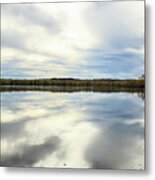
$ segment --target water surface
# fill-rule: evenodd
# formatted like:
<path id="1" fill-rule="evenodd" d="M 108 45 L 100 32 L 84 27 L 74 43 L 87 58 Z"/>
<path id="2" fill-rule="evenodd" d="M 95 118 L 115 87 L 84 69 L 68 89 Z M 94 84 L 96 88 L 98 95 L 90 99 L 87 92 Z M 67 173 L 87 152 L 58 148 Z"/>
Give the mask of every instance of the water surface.
<path id="1" fill-rule="evenodd" d="M 4 92 L 1 96 L 1 113 L 1 152 L 2 166 L 38 167 L 69 168 L 90 168 L 113 169 L 144 169 L 144 102 L 142 94 L 130 93 L 108 93 L 80 92 L 72 93 L 50 92 L 26 92 Z"/>

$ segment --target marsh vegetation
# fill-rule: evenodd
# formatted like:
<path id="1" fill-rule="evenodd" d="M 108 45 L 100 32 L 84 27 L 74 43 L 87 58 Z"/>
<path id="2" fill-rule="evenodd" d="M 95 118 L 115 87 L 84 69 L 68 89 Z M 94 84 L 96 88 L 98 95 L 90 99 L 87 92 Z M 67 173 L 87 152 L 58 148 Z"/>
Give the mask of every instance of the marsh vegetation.
<path id="1" fill-rule="evenodd" d="M 52 85 L 59 86 L 66 86 L 91 87 L 100 87 L 104 88 L 108 87 L 112 87 L 133 88 L 144 88 L 144 79 L 129 79 L 125 80 L 113 79 L 95 79 L 91 80 L 85 79 L 80 79 L 64 78 L 60 79 L 56 78 L 48 79 L 5 79 L 7 78 L 3 79 L 4 78 L 0 79 L 0 84 L 3 85 L 23 85 L 44 86 L 54 86 Z"/>

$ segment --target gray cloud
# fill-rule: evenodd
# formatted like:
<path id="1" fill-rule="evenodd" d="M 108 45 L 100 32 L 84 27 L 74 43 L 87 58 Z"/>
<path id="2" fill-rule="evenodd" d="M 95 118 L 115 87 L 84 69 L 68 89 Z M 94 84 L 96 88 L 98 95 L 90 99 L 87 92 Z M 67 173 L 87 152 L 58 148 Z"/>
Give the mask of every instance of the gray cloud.
<path id="1" fill-rule="evenodd" d="M 35 117 L 31 118 L 31 116 L 26 116 L 22 118 L 21 118 L 14 122 L 14 121 L 3 123 L 1 123 L 1 138 L 12 141 L 15 139 L 18 139 L 22 137 L 27 135 L 27 133 L 25 129 L 26 124 L 30 122 L 38 120 L 38 117 Z M 49 118 L 48 114 L 46 115 L 40 115 L 39 118 L 46 119 L 48 116 Z M 54 107 L 52 110 L 55 108 L 55 109 L 59 109 L 59 111 L 60 111 L 62 107 L 58 106 L 59 107 Z M 49 107 L 49 111 L 51 110 Z"/>
<path id="2" fill-rule="evenodd" d="M 102 3 L 102 5 L 99 3 L 94 3 L 94 5 L 90 7 L 92 9 L 88 9 L 84 17 L 89 26 L 93 33 L 99 37 L 101 41 L 98 46 L 101 48 L 101 45 L 105 51 L 106 50 L 112 51 L 115 47 L 117 49 L 133 47 L 131 48 L 137 48 L 141 47 L 144 43 L 143 33 L 141 32 L 140 32 L 139 28 L 144 30 L 144 26 L 143 21 L 144 23 L 143 10 L 141 9 L 139 10 L 140 5 L 144 2 L 140 2 L 136 4 L 128 3 L 129 4 L 122 2 L 120 3 L 116 2 L 110 3 L 112 2 L 105 2 L 107 3 Z M 129 8 L 133 8 L 129 10 Z"/>
<path id="3" fill-rule="evenodd" d="M 49 138 L 43 143 L 38 145 L 22 145 L 17 148 L 18 150 L 19 151 L 11 155 L 2 155 L 1 159 L 1 165 L 4 166 L 14 166 L 27 167 L 32 166 L 40 160 L 41 160 L 47 156 L 48 155 L 53 153 L 58 148 L 60 143 L 60 139 L 58 137 L 54 136 L 53 136 Z"/>
<path id="4" fill-rule="evenodd" d="M 83 3 L 84 6 L 80 6 L 75 4 L 69 4 L 65 7 L 53 4 L 42 4 L 42 8 L 35 4 L 2 4 L 2 27 L 5 29 L 2 32 L 2 47 L 10 47 L 21 51 L 20 54 L 25 53 L 25 59 L 21 54 L 20 63 L 12 60 L 15 58 L 19 58 L 18 51 L 17 54 L 13 53 L 9 57 L 15 65 L 10 68 L 9 67 L 10 62 L 6 62 L 5 66 L 2 67 L 2 77 L 22 78 L 49 77 L 63 77 L 86 78 L 119 78 L 123 79 L 128 78 L 139 78 L 144 72 L 144 57 L 143 52 L 144 40 L 143 36 L 144 26 L 143 24 L 144 18 L 142 2 L 117 2 Z M 4 62 L 8 60 L 7 53 L 2 60 Z M 55 6 L 57 9 L 52 12 Z M 128 48 L 131 52 L 126 52 Z M 21 64 L 23 65 L 24 69 L 22 69 Z M 141 53 L 135 53 L 141 51 Z"/>
<path id="5" fill-rule="evenodd" d="M 30 24 L 32 25 L 41 26 L 41 27 L 49 29 L 51 33 L 58 32 L 60 29 L 59 23 L 50 15 L 48 15 L 40 11 L 35 5 L 29 4 L 14 4 L 10 5 L 4 4 L 6 5 L 2 5 L 2 13 L 6 13 L 5 12 L 16 17 L 17 19 L 21 19 L 21 21 L 24 21 L 25 28 Z"/>
<path id="6" fill-rule="evenodd" d="M 18 138 L 24 135 L 25 133 L 26 135 L 25 128 L 25 123 L 29 121 L 28 117 L 26 117 L 19 120 L 20 121 L 15 122 L 1 123 L 1 138 L 8 139 L 12 141 L 14 138 Z"/>
<path id="7" fill-rule="evenodd" d="M 87 149 L 86 154 L 86 158 L 91 164 L 91 168 L 104 169 L 136 169 L 143 168 L 143 162 L 142 160 L 138 160 L 138 156 L 142 155 L 144 150 L 143 147 L 143 143 L 140 148 L 140 146 L 138 146 L 137 142 L 144 139 L 144 128 L 142 127 L 140 123 L 131 124 L 131 125 L 120 123 L 113 123 L 115 124 L 111 125 L 105 130 L 103 125 L 103 130 L 102 130 L 102 126 L 100 126 L 102 131 L 94 140 Z M 135 163 L 134 161 L 136 156 L 137 160 Z"/>
<path id="8" fill-rule="evenodd" d="M 77 153 L 81 154 L 82 160 L 88 162 L 91 166 L 91 168 L 116 168 L 114 169 L 125 168 L 132 169 L 143 168 L 143 162 L 137 158 L 143 158 L 144 145 L 139 143 L 143 142 L 144 135 L 143 120 L 143 104 L 139 97 L 130 94 L 118 93 L 105 94 L 79 93 L 72 95 L 66 94 L 34 93 L 33 92 L 26 94 L 14 93 L 12 94 L 6 93 L 2 100 L 2 108 L 10 110 L 19 111 L 17 109 L 20 104 L 26 103 L 20 111 L 25 112 L 25 107 L 29 107 L 29 112 L 35 107 L 38 110 L 46 108 L 46 113 L 43 120 L 40 113 L 37 120 L 36 123 L 34 117 L 28 117 L 24 119 L 24 113 L 21 113 L 23 119 L 19 119 L 17 115 L 14 118 L 20 122 L 7 122 L 2 125 L 2 144 L 3 150 L 2 155 L 2 166 L 34 166 L 38 162 L 42 162 L 41 166 L 46 166 L 62 167 L 63 164 L 72 167 L 72 163 L 77 163 L 77 167 L 81 167 L 80 160 L 75 158 L 72 156 L 78 143 L 81 138 L 85 137 L 85 134 L 77 133 L 85 131 L 87 136 L 91 136 L 87 139 L 83 139 L 85 143 L 80 143 L 80 149 L 77 149 Z M 92 136 L 92 129 L 87 128 L 87 124 L 101 132 Z M 43 139 L 43 143 L 35 145 L 28 144 L 35 139 L 38 144 L 42 138 Z M 13 147 L 13 149 L 8 156 L 6 147 Z M 35 121 L 30 124 L 25 128 L 24 126 L 27 121 Z M 52 159 L 51 155 L 54 151 L 56 156 Z M 73 118 L 77 118 L 77 121 L 69 121 Z M 51 137 L 52 138 L 45 139 L 42 137 Z M 27 129 L 27 134 L 23 136 L 23 135 Z M 45 117 L 49 112 L 50 116 Z M 136 160 L 136 164 L 131 161 Z M 43 160 L 47 158 L 48 162 Z M 81 113 L 81 116 L 76 116 Z M 75 130 L 72 129 L 74 125 Z M 55 163 L 55 157 L 56 161 L 57 165 Z M 65 119 L 68 120 L 66 123 Z"/>
<path id="9" fill-rule="evenodd" d="M 36 26 L 41 27 L 48 31 L 48 33 L 57 33 L 61 30 L 59 22 L 58 22 L 50 15 L 48 15 L 42 12 L 34 5 L 24 4 L 25 5 L 19 4 L 3 4 L 1 8 L 2 12 L 1 11 L 3 21 L 2 23 L 5 22 L 5 18 L 7 21 L 7 18 L 10 19 L 10 15 L 14 20 L 8 22 L 11 24 L 6 25 L 11 28 L 8 28 L 1 31 L 1 46 L 7 48 L 7 47 L 12 48 L 19 50 L 26 51 L 29 53 L 38 53 L 42 54 L 40 49 L 40 51 L 39 52 L 35 50 L 29 48 L 26 44 L 27 40 L 31 35 L 27 30 L 29 28 L 33 29 L 33 26 Z"/>
<path id="10" fill-rule="evenodd" d="M 7 30 L 1 32 L 1 46 L 4 47 L 14 48 L 15 49 L 26 50 L 25 43 L 25 39 L 24 35 L 19 32 L 18 32 L 14 30 L 8 29 L 10 30 L 5 31 Z"/>

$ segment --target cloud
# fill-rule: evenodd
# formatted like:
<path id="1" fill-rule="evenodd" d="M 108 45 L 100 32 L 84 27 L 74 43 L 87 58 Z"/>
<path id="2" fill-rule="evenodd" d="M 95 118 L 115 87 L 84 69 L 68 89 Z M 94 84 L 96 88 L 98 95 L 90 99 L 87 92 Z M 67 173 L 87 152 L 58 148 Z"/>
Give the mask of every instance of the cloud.
<path id="1" fill-rule="evenodd" d="M 37 5 L 29 4 L 14 4 L 10 5 L 6 4 L 3 4 L 2 7 L 2 14 L 3 16 L 8 16 L 9 19 L 9 16 L 14 16 L 14 18 L 17 18 L 17 22 L 18 21 L 25 26 L 30 25 L 34 26 L 38 26 L 49 29 L 52 33 L 54 32 L 58 32 L 60 29 L 59 25 L 52 16 L 43 12 L 38 8 L 37 9 Z M 4 12 L 4 15 L 3 14 Z"/>
<path id="2" fill-rule="evenodd" d="M 15 32 L 10 31 L 8 30 L 9 31 L 5 30 L 7 31 L 2 31 L 2 36 L 1 41 L 2 47 L 12 48 L 12 47 L 16 49 L 20 49 L 23 50 L 25 49 L 24 45 L 23 36 L 15 31 Z"/>
<path id="3" fill-rule="evenodd" d="M 60 142 L 61 142 L 59 138 L 57 137 L 51 137 L 44 141 L 46 142 L 41 144 L 27 145 L 22 145 L 18 147 L 18 152 L 15 153 L 9 156 L 2 156 L 1 166 L 11 166 L 18 167 L 16 166 L 23 167 L 31 167 L 37 162 L 41 159 L 45 158 L 48 155 L 54 152 L 58 147 Z"/>
<path id="4" fill-rule="evenodd" d="M 34 4 L 6 4 L 2 5 L 1 29 L 2 41 L 2 77 L 15 77 L 19 78 L 42 77 L 62 77 L 97 78 L 137 78 L 144 73 L 144 2 L 140 1 L 132 2 L 112 2 L 70 3 L 60 4 L 62 3 Z M 10 62 L 13 66 L 9 66 Z"/>
<path id="5" fill-rule="evenodd" d="M 88 15 L 84 17 L 88 20 L 86 20 L 89 24 L 90 28 L 94 31 L 95 36 L 97 36 L 100 41 L 100 45 L 102 44 L 106 50 L 110 49 L 110 51 L 116 48 L 117 49 L 122 50 L 122 48 L 129 47 L 133 47 L 137 48 L 142 45 L 144 36 L 144 17 L 143 2 L 106 2 L 99 6 L 91 6 L 89 10 L 85 13 Z"/>
<path id="6" fill-rule="evenodd" d="M 114 123 L 111 127 L 111 124 L 107 129 L 104 127 L 101 128 L 102 130 L 100 134 L 91 142 L 90 146 L 88 146 L 86 153 L 86 158 L 91 164 L 91 168 L 100 169 L 135 169 L 136 166 L 139 169 L 143 168 L 144 161 L 143 157 L 144 155 L 144 151 L 143 147 L 144 147 L 143 135 L 144 133 L 140 123 L 137 123 L 130 125 L 125 124 L 121 123 Z"/>
<path id="7" fill-rule="evenodd" d="M 2 100 L 1 149 L 1 154 L 3 165 L 14 166 L 56 167 L 64 167 L 77 168 L 119 168 L 138 169 L 143 168 L 144 163 L 143 159 L 144 155 L 144 115 L 143 113 L 144 105 L 140 98 L 137 94 L 115 93 L 78 93 L 74 94 L 62 93 L 55 93 L 27 92 L 25 93 L 22 92 L 18 93 L 2 93 Z"/>

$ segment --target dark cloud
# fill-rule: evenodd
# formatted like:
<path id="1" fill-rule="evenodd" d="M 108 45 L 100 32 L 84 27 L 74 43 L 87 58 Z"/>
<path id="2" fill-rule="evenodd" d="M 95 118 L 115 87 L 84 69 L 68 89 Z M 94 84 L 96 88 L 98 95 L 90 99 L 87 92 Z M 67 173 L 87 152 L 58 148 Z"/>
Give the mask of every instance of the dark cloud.
<path id="1" fill-rule="evenodd" d="M 53 136 L 49 138 L 43 143 L 38 145 L 25 145 L 17 147 L 17 152 L 16 152 L 11 155 L 2 155 L 1 160 L 1 166 L 11 166 L 30 167 L 32 166 L 40 160 L 44 159 L 44 158 L 50 154 L 51 154 L 56 150 L 58 149 L 60 142 L 61 142 L 59 138 L 55 136 Z"/>
<path id="2" fill-rule="evenodd" d="M 123 97 L 123 94 L 112 94 L 110 97 L 100 96 L 100 99 L 92 101 L 88 103 L 88 102 L 84 105 L 88 108 L 85 111 L 86 114 L 89 114 L 88 119 L 94 126 L 98 128 L 100 133 L 91 141 L 85 153 L 86 160 L 91 164 L 91 168 L 110 169 L 120 169 L 124 168 L 129 169 L 143 168 L 143 161 L 142 161 L 144 149 L 143 144 L 139 145 L 137 144 L 144 141 L 144 128 L 141 123 L 136 120 L 142 120 L 144 115 L 143 112 L 144 110 L 139 97 L 129 98 L 132 96 L 128 95 Z M 137 161 L 134 162 L 134 157 L 138 157 L 138 156 L 142 158 L 140 160 L 137 158 Z"/>
<path id="3" fill-rule="evenodd" d="M 134 5 L 134 7 L 131 2 L 127 5 L 130 6 L 127 8 L 123 3 L 107 2 L 105 3 L 101 3 L 99 7 L 93 5 L 85 12 L 85 16 L 84 17 L 89 27 L 95 35 L 96 35 L 100 38 L 100 42 L 98 45 L 99 48 L 103 47 L 104 50 L 108 50 L 112 51 L 114 48 L 117 49 L 130 48 L 128 47 L 136 48 L 140 48 L 144 43 L 144 39 L 143 34 L 139 35 L 141 31 L 138 31 L 138 28 L 143 28 L 143 11 L 137 11 L 139 7 Z M 133 20 L 133 13 L 137 12 Z M 133 7 L 133 9 L 129 11 L 127 9 Z M 98 4 L 100 3 L 95 3 Z"/>
<path id="4" fill-rule="evenodd" d="M 84 103 L 84 104 L 87 108 L 85 111 L 86 114 L 88 114 L 94 118 L 90 118 L 89 120 L 95 123 L 95 122 L 99 123 L 99 126 L 105 125 L 103 124 L 107 122 L 107 119 L 111 120 L 108 122 L 118 122 L 122 121 L 125 122 L 130 120 L 131 122 L 135 120 L 135 119 L 142 118 L 143 116 L 143 106 L 141 106 L 132 99 L 128 98 L 120 98 L 119 95 L 116 94 L 111 96 L 107 98 L 101 96 L 100 99 L 101 100 L 96 101 L 96 100 L 89 102 Z M 140 102 L 137 96 L 136 98 L 138 102 Z M 122 95 L 123 97 L 123 94 Z"/>
<path id="5" fill-rule="evenodd" d="M 50 112 L 51 119 L 48 117 L 51 125 L 50 127 L 51 131 L 44 132 L 44 135 L 49 132 L 53 133 L 52 129 L 55 128 L 51 120 L 55 117 L 59 114 L 64 114 L 68 113 L 73 109 L 83 115 L 74 123 L 78 128 L 81 122 L 91 124 L 91 126 L 98 130 L 97 137 L 88 139 L 89 145 L 86 147 L 81 146 L 80 153 L 85 153 L 85 160 L 91 164 L 91 168 L 106 168 L 110 169 L 113 168 L 117 169 L 122 168 L 143 168 L 143 163 L 138 160 L 136 165 L 131 162 L 135 157 L 143 158 L 143 145 L 137 146 L 138 143 L 144 141 L 144 129 L 142 125 L 139 121 L 143 121 L 143 104 L 140 98 L 134 95 L 126 93 L 98 93 L 94 94 L 90 93 L 78 93 L 75 95 L 62 94 L 62 99 L 53 95 L 48 93 L 44 98 L 44 102 L 40 99 L 41 93 L 37 94 L 32 92 L 27 94 L 23 93 L 25 100 L 19 92 L 9 96 L 8 93 L 3 98 L 2 105 L 5 104 L 5 109 L 10 110 L 10 104 L 16 108 L 16 104 L 20 102 L 26 103 L 27 107 L 31 104 L 30 108 L 36 108 L 40 105 Z M 52 137 L 45 140 L 44 143 L 34 145 L 26 144 L 30 142 L 23 142 L 24 146 L 17 143 L 21 143 L 21 139 L 23 138 L 22 133 L 25 133 L 25 129 L 24 124 L 28 121 L 34 120 L 30 117 L 23 119 L 16 123 L 10 122 L 2 124 L 2 128 L 3 140 L 9 145 L 10 142 L 15 145 L 16 152 L 13 151 L 11 155 L 7 155 L 5 151 L 2 155 L 2 166 L 31 166 L 40 161 L 49 156 L 54 152 L 58 152 L 56 157 L 60 163 L 65 156 L 70 158 L 70 153 L 74 153 L 74 151 L 68 149 L 68 139 L 66 142 L 65 133 L 70 133 L 70 128 L 65 129 L 65 131 L 61 129 L 61 122 L 60 126 L 56 132 L 59 132 L 59 128 L 62 132 L 63 144 L 59 147 L 61 140 L 57 137 Z M 29 132 L 33 131 L 33 126 L 30 126 L 30 131 L 27 131 L 28 134 L 24 135 L 24 138 L 28 137 L 31 138 Z M 50 107 L 51 102 L 54 104 L 59 101 L 58 105 Z M 40 120 L 34 123 L 38 132 L 37 124 L 40 124 Z M 71 137 L 70 142 L 74 144 L 75 139 Z M 33 99 L 29 98 L 35 94 L 35 98 Z M 45 126 L 47 126 L 47 121 L 45 121 Z M 82 138 L 82 135 L 78 136 Z M 4 103 L 4 98 L 6 102 Z M 17 132 L 18 138 L 16 135 Z M 67 158 L 65 162 L 67 162 Z"/>
<path id="6" fill-rule="evenodd" d="M 6 47 L 22 50 L 26 50 L 25 43 L 25 39 L 24 35 L 21 34 L 21 33 L 14 30 L 9 29 L 9 30 L 2 31 L 1 34 L 1 44 L 2 48 L 5 47 Z"/>
<path id="7" fill-rule="evenodd" d="M 108 52 L 110 51 L 105 52 L 104 50 L 100 49 L 96 49 L 91 51 L 89 49 L 88 51 L 87 62 L 89 62 L 89 66 L 91 66 L 91 72 L 98 73 L 103 74 L 101 73 L 109 74 L 110 77 L 106 77 L 109 78 L 122 78 L 120 74 L 121 73 L 127 74 L 128 76 L 128 78 L 133 78 L 141 76 L 143 67 L 144 67 L 144 56 L 141 54 L 129 52 L 123 51 L 125 50 L 114 51 Z"/>
<path id="8" fill-rule="evenodd" d="M 1 32 L 1 43 L 2 47 L 7 47 L 21 50 L 28 51 L 29 48 L 28 47 L 27 48 L 25 43 L 27 39 L 27 37 L 31 35 L 26 31 L 22 31 L 19 29 L 27 29 L 27 27 L 31 27 L 36 26 L 44 28 L 50 32 L 51 33 L 57 33 L 61 30 L 60 25 L 53 17 L 46 14 L 40 11 L 35 5 L 31 5 L 25 4 L 24 5 L 20 4 L 3 4 L 1 8 L 2 8 L 2 20 L 5 21 L 5 18 L 8 18 L 7 14 L 11 15 L 15 20 L 16 21 L 11 22 L 10 20 L 10 26 L 13 22 L 15 24 L 12 24 L 17 26 L 13 28 L 12 27 L 11 25 L 10 28 L 6 30 L 6 29 Z M 29 52 L 30 54 L 32 50 L 29 50 Z M 8 26 L 9 28 L 9 23 Z"/>
<path id="9" fill-rule="evenodd" d="M 9 140 L 12 140 L 16 138 L 16 139 L 21 137 L 22 136 L 26 134 L 25 129 L 25 124 L 30 120 L 28 119 L 30 118 L 26 117 L 19 120 L 20 121 L 15 122 L 1 123 L 1 138 Z"/>
<path id="10" fill-rule="evenodd" d="M 128 169 L 141 168 L 137 166 L 140 164 L 142 165 L 139 166 L 143 167 L 143 165 L 137 158 L 137 161 L 135 165 L 134 162 L 134 157 L 141 156 L 141 154 L 143 150 L 143 144 L 141 148 L 137 146 L 137 142 L 144 139 L 144 129 L 139 122 L 131 125 L 125 124 L 121 123 L 114 123 L 110 126 L 105 130 L 104 125 L 102 130 L 102 127 L 100 128 L 102 131 L 101 132 L 88 147 L 86 153 L 86 158 L 91 164 L 91 168 L 108 169 Z"/>
<path id="11" fill-rule="evenodd" d="M 35 5 L 29 4 L 5 4 L 3 5 L 2 6 L 2 13 L 4 13 L 6 12 L 15 17 L 18 22 L 19 19 L 24 22 L 25 28 L 27 28 L 27 25 L 32 25 L 41 26 L 41 27 L 49 29 L 51 33 L 58 32 L 60 29 L 59 23 L 50 15 L 48 15 L 39 10 Z"/>
<path id="12" fill-rule="evenodd" d="M 30 122 L 35 121 L 39 120 L 38 119 L 38 117 L 35 117 L 31 118 L 31 116 L 26 115 L 28 116 L 23 116 L 23 117 L 14 122 L 14 121 L 3 123 L 1 123 L 1 138 L 6 139 L 8 141 L 13 141 L 15 139 L 20 139 L 22 137 L 27 135 L 27 133 L 25 129 L 25 125 Z M 50 116 L 46 115 L 40 115 L 39 118 L 45 119 Z M 58 111 L 59 108 L 59 113 L 63 107 L 56 107 L 51 110 L 54 110 L 54 109 Z M 23 111 L 23 112 L 25 111 L 21 109 L 21 110 L 18 111 Z M 14 112 L 16 111 L 14 108 Z M 50 112 L 51 109 L 49 109 Z M 4 118 L 3 120 L 5 120 Z"/>
<path id="13" fill-rule="evenodd" d="M 2 31 L 2 39 L 1 41 L 2 47 L 10 47 L 24 51 L 28 54 L 35 54 L 48 57 L 43 63 L 52 65 L 52 63 L 63 67 L 64 71 L 60 70 L 63 68 L 57 68 L 58 72 L 56 76 L 64 77 L 87 78 L 99 77 L 108 78 L 119 78 L 123 79 L 128 78 L 136 78 L 142 75 L 144 70 L 144 55 L 139 53 L 125 52 L 125 49 L 132 49 L 138 52 L 144 45 L 143 26 L 143 11 L 141 7 L 137 13 L 138 6 L 143 2 L 139 2 L 135 4 L 129 3 L 128 6 L 124 6 L 123 3 L 99 2 L 101 3 L 92 3 L 83 11 L 79 11 L 81 19 L 81 31 L 76 31 L 76 28 L 72 33 L 72 27 L 74 27 L 74 23 L 80 24 L 74 20 L 74 15 L 73 18 L 68 13 L 68 9 L 61 9 L 59 5 L 55 7 L 58 8 L 58 14 L 54 12 L 52 13 L 46 12 L 46 8 L 49 4 L 42 5 L 44 8 L 40 8 L 37 4 L 2 4 L 2 20 L 8 20 L 7 30 Z M 30 64 L 28 68 L 23 69 L 17 66 L 4 71 L 2 66 L 2 77 L 25 78 L 32 78 L 37 77 L 40 71 L 40 76 L 45 77 L 51 73 L 51 77 L 55 72 L 55 68 L 48 70 L 44 66 L 40 68 L 37 66 L 37 62 L 35 59 L 34 66 Z M 77 34 L 77 38 L 85 37 L 86 32 L 82 30 L 87 28 L 88 32 L 86 37 L 90 35 L 95 41 L 89 44 L 89 40 L 86 48 L 83 43 L 79 44 L 72 36 L 72 34 Z M 63 55 L 61 48 L 63 45 L 66 50 L 65 54 L 69 54 L 68 52 L 73 50 L 77 53 L 83 58 L 77 60 L 78 64 L 67 59 L 72 59 L 72 55 Z M 42 29 L 47 30 L 45 33 L 47 33 L 49 37 L 49 45 L 46 51 L 43 47 L 48 45 L 48 40 L 44 40 L 42 34 L 41 35 Z M 60 52 L 54 51 L 52 47 L 59 47 L 60 44 Z M 52 41 L 53 35 L 60 40 L 56 42 Z M 34 40 L 34 47 L 32 47 L 31 40 L 31 35 Z M 26 59 L 21 59 L 21 62 L 27 63 L 28 55 Z M 53 8 L 55 4 L 50 4 L 48 9 Z M 37 69 L 37 73 L 32 73 L 34 69 Z M 47 50 L 50 46 L 51 41 L 51 50 Z M 10 67 L 9 62 L 5 67 Z M 70 33 L 65 35 L 65 32 Z"/>

